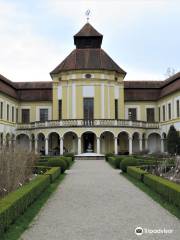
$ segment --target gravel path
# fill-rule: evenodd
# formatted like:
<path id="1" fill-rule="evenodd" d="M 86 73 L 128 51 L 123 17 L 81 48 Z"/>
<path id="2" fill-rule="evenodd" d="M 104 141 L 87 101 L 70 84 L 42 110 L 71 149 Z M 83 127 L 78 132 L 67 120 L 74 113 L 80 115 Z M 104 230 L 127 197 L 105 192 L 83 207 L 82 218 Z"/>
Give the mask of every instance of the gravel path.
<path id="1" fill-rule="evenodd" d="M 112 169 L 106 162 L 101 160 L 97 161 L 92 160 L 88 161 L 78 161 L 73 165 L 72 169 L 67 172 L 67 176 L 59 186 L 57 190 L 44 206 L 29 228 L 20 238 L 24 240 L 126 240 L 145 239 L 162 240 L 167 239 L 176 240 L 180 240 L 180 221 L 164 209 L 122 176 L 119 174 L 119 170 Z M 173 233 L 165 234 L 153 234 L 147 233 L 140 236 L 136 236 L 134 231 L 137 226 L 144 228 L 155 229 L 173 229 Z"/>

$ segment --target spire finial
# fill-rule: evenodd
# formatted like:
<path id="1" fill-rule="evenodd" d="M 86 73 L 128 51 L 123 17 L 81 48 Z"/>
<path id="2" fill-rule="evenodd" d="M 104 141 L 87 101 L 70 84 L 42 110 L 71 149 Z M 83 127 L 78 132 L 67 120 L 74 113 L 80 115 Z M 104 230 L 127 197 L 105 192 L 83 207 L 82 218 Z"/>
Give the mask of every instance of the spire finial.
<path id="1" fill-rule="evenodd" d="M 90 10 L 88 9 L 85 13 L 87 21 L 88 23 L 89 21 Z"/>

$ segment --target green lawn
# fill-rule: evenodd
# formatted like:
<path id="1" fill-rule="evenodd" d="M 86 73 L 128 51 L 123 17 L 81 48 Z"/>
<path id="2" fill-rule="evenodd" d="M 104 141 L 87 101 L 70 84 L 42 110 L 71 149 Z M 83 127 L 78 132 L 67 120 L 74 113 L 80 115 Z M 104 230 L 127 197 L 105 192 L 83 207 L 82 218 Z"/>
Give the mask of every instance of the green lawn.
<path id="1" fill-rule="evenodd" d="M 25 212 L 25 213 L 18 218 L 15 222 L 15 223 L 10 226 L 7 232 L 3 234 L 4 235 L 0 237 L 1 240 L 15 240 L 19 239 L 22 233 L 26 230 L 33 219 L 37 214 L 53 192 L 55 191 L 60 183 L 64 178 L 66 174 L 61 174 L 57 179 L 56 181 L 51 184 L 50 185 L 40 196 Z"/>
<path id="2" fill-rule="evenodd" d="M 178 218 L 179 220 L 180 218 L 180 209 L 174 205 L 168 202 L 162 197 L 158 194 L 152 190 L 142 182 L 130 176 L 126 173 L 121 173 L 122 175 L 137 187 L 144 192 L 149 196 L 155 201 L 158 203 L 172 214 Z"/>

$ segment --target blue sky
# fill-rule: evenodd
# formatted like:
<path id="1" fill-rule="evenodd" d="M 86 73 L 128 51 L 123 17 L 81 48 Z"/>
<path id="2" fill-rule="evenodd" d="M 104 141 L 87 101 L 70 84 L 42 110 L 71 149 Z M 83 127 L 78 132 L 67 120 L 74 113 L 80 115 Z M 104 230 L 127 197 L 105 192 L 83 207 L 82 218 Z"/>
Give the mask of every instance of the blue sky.
<path id="1" fill-rule="evenodd" d="M 100 32 L 104 35 L 103 43 L 102 47 L 127 73 L 126 79 L 145 80 L 156 80 L 165 79 L 165 74 L 168 67 L 174 68 L 176 72 L 180 70 L 180 0 L 111 0 L 107 1 L 77 0 L 72 1 L 68 0 L 31 0 L 27 1 L 21 0 L 0 0 L 0 73 L 14 81 L 41 81 L 50 80 L 49 72 L 55 68 L 74 48 L 73 41 L 73 35 L 86 23 L 85 12 L 87 9 L 91 9 L 90 23 Z"/>

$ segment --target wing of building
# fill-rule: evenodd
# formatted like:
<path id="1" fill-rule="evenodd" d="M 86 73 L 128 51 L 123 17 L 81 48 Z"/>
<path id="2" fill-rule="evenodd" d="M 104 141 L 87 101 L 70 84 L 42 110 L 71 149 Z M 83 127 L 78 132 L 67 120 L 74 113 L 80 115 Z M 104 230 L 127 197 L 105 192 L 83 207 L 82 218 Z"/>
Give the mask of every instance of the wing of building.
<path id="1" fill-rule="evenodd" d="M 179 132 L 180 130 L 180 72 L 169 78 L 162 81 L 130 81 L 124 80 L 126 73 L 101 47 L 103 36 L 87 22 L 83 27 L 74 37 L 75 48 L 50 74 L 53 81 L 47 82 L 12 82 L 0 74 L 0 145 L 22 145 L 30 150 L 33 150 L 42 154 L 56 155 L 63 154 L 63 152 L 74 152 L 76 155 L 84 152 L 94 152 L 103 154 L 113 152 L 116 154 L 130 154 L 145 150 L 152 152 L 166 151 L 166 138 L 170 125 L 174 125 Z"/>

